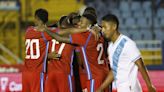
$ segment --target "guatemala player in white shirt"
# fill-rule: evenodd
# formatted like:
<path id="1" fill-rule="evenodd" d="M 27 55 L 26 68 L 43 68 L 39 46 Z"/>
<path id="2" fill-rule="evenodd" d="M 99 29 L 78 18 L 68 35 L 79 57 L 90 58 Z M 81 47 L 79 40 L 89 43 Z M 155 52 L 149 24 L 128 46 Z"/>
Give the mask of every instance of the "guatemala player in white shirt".
<path id="1" fill-rule="evenodd" d="M 126 36 L 119 33 L 118 29 L 119 23 L 118 19 L 115 15 L 111 14 L 108 14 L 102 18 L 102 32 L 105 39 L 110 42 L 108 48 L 108 55 L 110 63 L 111 69 L 111 70 L 106 78 L 106 79 L 96 92 L 103 92 L 103 88 L 104 89 L 110 85 L 114 80 L 116 81 L 117 91 L 118 92 L 142 92 L 142 91 L 141 87 L 137 78 L 138 70 L 141 72 L 142 76 L 146 83 L 149 92 L 156 92 L 155 88 L 151 82 L 146 68 L 142 60 L 142 58 L 140 52 L 135 43 L 135 42 Z"/>
<path id="2" fill-rule="evenodd" d="M 113 71 L 114 77 L 116 81 L 116 84 L 118 92 L 121 92 L 121 90 L 124 90 L 124 92 L 132 92 L 132 91 L 129 90 L 133 90 L 133 92 L 137 92 L 142 92 L 141 87 L 139 83 L 137 78 L 138 68 L 136 64 L 135 65 L 135 61 L 141 58 L 141 55 L 135 43 L 131 39 L 124 35 L 120 34 L 120 35 L 114 43 L 111 42 L 109 45 L 108 50 L 110 63 L 111 68 Z"/>

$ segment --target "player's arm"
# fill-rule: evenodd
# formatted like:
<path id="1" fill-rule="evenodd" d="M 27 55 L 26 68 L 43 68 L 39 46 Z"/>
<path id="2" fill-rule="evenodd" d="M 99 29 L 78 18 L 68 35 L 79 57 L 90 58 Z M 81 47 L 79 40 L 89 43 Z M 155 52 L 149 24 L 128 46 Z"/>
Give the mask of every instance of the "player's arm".
<path id="1" fill-rule="evenodd" d="M 155 92 L 155 88 L 153 86 L 151 82 L 146 68 L 141 57 L 141 54 L 138 48 L 137 47 L 136 43 L 132 42 L 130 42 L 126 44 L 128 47 L 128 49 L 126 49 L 127 54 L 129 59 L 133 62 L 138 66 L 140 73 L 141 71 L 142 76 L 146 83 L 149 90 L 149 92 Z M 132 52 L 133 50 L 133 54 L 129 54 Z"/>
<path id="2" fill-rule="evenodd" d="M 54 51 L 55 52 L 48 53 L 48 59 L 57 59 L 58 60 L 61 56 L 61 55 L 57 53 Z"/>
<path id="3" fill-rule="evenodd" d="M 112 82 L 114 80 L 114 76 L 112 70 L 110 70 L 105 80 L 101 85 L 96 92 L 103 92 L 103 90 L 109 86 Z"/>
<path id="4" fill-rule="evenodd" d="M 138 67 L 140 72 L 141 72 L 142 76 L 145 81 L 148 88 L 149 92 L 156 92 L 156 91 L 153 85 L 152 84 L 148 74 L 148 72 L 143 62 L 142 58 L 141 58 L 137 60 L 136 59 L 135 63 Z"/>
<path id="5" fill-rule="evenodd" d="M 52 32 L 47 28 L 45 28 L 44 31 L 48 33 L 46 34 L 48 34 L 53 38 L 57 40 L 59 42 L 67 43 L 71 43 L 70 38 L 71 37 L 65 36 L 61 36 L 57 33 Z"/>
<path id="6" fill-rule="evenodd" d="M 67 29 L 59 29 L 62 30 L 57 33 L 60 35 L 60 36 L 72 34 L 77 33 L 86 32 L 88 30 L 85 28 L 69 28 Z"/>

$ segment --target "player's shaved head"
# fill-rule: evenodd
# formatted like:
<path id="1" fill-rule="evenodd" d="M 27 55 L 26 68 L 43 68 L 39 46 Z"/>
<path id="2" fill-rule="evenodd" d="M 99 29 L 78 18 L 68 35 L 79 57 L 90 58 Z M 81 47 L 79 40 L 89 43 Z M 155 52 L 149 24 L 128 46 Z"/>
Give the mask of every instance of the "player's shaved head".
<path id="1" fill-rule="evenodd" d="M 37 16 L 44 24 L 48 22 L 48 14 L 47 10 L 40 8 L 41 9 L 37 9 L 35 12 L 35 16 Z"/>
<path id="2" fill-rule="evenodd" d="M 117 17 L 118 16 L 116 16 L 112 14 L 108 14 L 106 15 L 101 19 L 104 21 L 111 22 L 117 25 L 117 30 L 119 25 L 119 21 Z"/>

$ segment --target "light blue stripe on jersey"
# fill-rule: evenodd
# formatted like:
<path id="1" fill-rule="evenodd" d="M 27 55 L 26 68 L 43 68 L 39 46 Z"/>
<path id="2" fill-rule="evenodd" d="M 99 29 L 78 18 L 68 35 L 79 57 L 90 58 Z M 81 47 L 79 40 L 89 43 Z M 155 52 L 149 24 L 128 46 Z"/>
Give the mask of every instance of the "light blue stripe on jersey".
<path id="1" fill-rule="evenodd" d="M 123 38 L 118 45 L 114 52 L 113 57 L 112 55 L 113 63 L 113 67 L 112 65 L 114 76 L 115 79 L 117 74 L 118 63 L 121 52 L 122 52 L 126 42 L 128 41 L 124 38 Z"/>
<path id="2" fill-rule="evenodd" d="M 41 34 L 43 38 L 45 43 L 47 43 L 47 41 L 45 37 L 43 31 Z"/>
<path id="3" fill-rule="evenodd" d="M 82 48 L 83 58 L 84 56 L 84 61 L 86 68 L 89 81 L 91 78 L 92 80 L 92 77 L 89 64 L 88 63 L 88 62 L 85 49 L 83 48 L 85 47 L 80 47 Z"/>
<path id="4" fill-rule="evenodd" d="M 92 83 L 90 83 L 91 87 L 90 88 L 90 92 L 94 92 L 94 79 L 93 78 L 90 82 Z"/>
<path id="5" fill-rule="evenodd" d="M 70 75 L 73 76 L 73 65 L 71 64 L 73 64 L 74 52 L 74 50 L 73 52 L 72 50 L 71 61 L 70 65 L 71 71 Z"/>
<path id="6" fill-rule="evenodd" d="M 44 73 L 46 73 L 46 70 L 47 66 L 46 68 L 47 64 L 47 56 L 48 54 L 49 42 L 47 42 L 46 47 L 45 55 L 43 65 L 43 69 L 40 76 L 40 92 L 44 92 Z"/>
<path id="7" fill-rule="evenodd" d="M 44 85 L 43 87 L 44 83 L 44 73 L 42 73 L 44 72 L 40 73 L 40 92 L 44 92 Z"/>
<path id="8" fill-rule="evenodd" d="M 47 68 L 46 65 L 47 67 L 47 58 L 48 54 L 49 42 L 47 42 L 46 46 L 46 50 L 44 60 L 44 66 L 43 70 L 44 68 L 43 72 L 45 73 Z"/>
<path id="9" fill-rule="evenodd" d="M 84 47 L 86 48 L 91 37 L 92 33 L 90 33 L 88 37 Z"/>
<path id="10" fill-rule="evenodd" d="M 70 90 L 70 92 L 73 92 L 72 81 L 71 75 L 68 75 L 69 84 Z"/>
<path id="11" fill-rule="evenodd" d="M 48 53 L 49 43 L 46 39 L 43 32 L 41 34 L 43 38 L 46 45 L 45 54 L 44 61 L 43 62 L 43 66 L 40 76 L 40 92 L 44 92 L 44 73 L 46 73 L 47 65 L 47 59 Z"/>

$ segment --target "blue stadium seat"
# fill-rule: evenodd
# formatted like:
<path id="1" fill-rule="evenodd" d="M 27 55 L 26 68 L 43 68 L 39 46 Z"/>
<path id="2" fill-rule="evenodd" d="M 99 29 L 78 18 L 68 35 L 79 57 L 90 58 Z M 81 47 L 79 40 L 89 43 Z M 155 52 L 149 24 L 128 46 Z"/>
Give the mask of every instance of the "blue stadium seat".
<path id="1" fill-rule="evenodd" d="M 147 27 L 150 28 L 151 28 L 152 24 L 152 18 L 146 18 L 147 22 Z"/>
<path id="2" fill-rule="evenodd" d="M 125 24 L 125 19 L 121 16 L 118 18 L 120 23 L 119 22 L 119 27 L 122 29 L 126 29 L 127 27 Z"/>
<path id="3" fill-rule="evenodd" d="M 141 29 L 140 32 L 141 32 L 142 40 L 152 40 L 153 39 L 152 35 L 152 31 L 149 29 Z"/>
<path id="4" fill-rule="evenodd" d="M 152 13 L 151 9 L 147 9 L 149 10 L 146 10 L 143 12 L 145 17 L 147 18 L 151 18 L 152 17 Z"/>
<path id="5" fill-rule="evenodd" d="M 131 39 L 136 40 L 141 40 L 142 37 L 140 31 L 135 29 L 136 30 L 132 29 L 134 30 L 129 30 L 128 32 L 130 36 Z"/>
<path id="6" fill-rule="evenodd" d="M 154 19 L 154 26 L 155 28 L 159 28 L 160 26 L 160 19 L 157 17 L 152 18 Z"/>
<path id="7" fill-rule="evenodd" d="M 164 17 L 160 19 L 160 26 L 163 27 L 164 27 Z"/>
<path id="8" fill-rule="evenodd" d="M 135 11 L 133 15 L 135 18 L 145 17 L 144 16 L 144 14 L 142 10 L 138 11 Z"/>
<path id="9" fill-rule="evenodd" d="M 161 18 L 164 18 L 164 9 L 163 8 L 159 8 L 157 11 L 157 16 Z"/>
<path id="10" fill-rule="evenodd" d="M 115 14 L 118 18 L 121 17 L 120 10 L 116 9 L 112 9 L 111 13 L 112 11 L 112 14 Z"/>
<path id="11" fill-rule="evenodd" d="M 137 26 L 140 28 L 148 28 L 148 24 L 146 23 L 148 23 L 146 18 L 142 17 L 140 18 L 138 18 L 137 21 Z"/>
<path id="12" fill-rule="evenodd" d="M 128 11 L 124 12 L 126 11 L 122 12 L 121 14 L 123 18 L 127 18 L 132 17 L 132 15 L 130 11 L 126 12 Z"/>
<path id="13" fill-rule="evenodd" d="M 134 11 L 140 11 L 141 9 L 141 2 L 133 1 L 131 3 L 131 10 Z"/>
<path id="14" fill-rule="evenodd" d="M 155 39 L 158 40 L 164 40 L 164 30 L 160 29 L 157 29 L 154 31 L 155 35 Z"/>
<path id="15" fill-rule="evenodd" d="M 151 3 L 153 2 L 149 1 L 144 1 L 142 4 L 142 8 L 144 11 L 151 10 Z"/>
<path id="16" fill-rule="evenodd" d="M 120 4 L 119 10 L 123 11 L 122 12 L 126 11 L 130 11 L 129 3 L 126 1 L 121 1 Z"/>
<path id="17" fill-rule="evenodd" d="M 127 18 L 125 22 L 125 26 L 129 28 L 135 28 L 136 26 L 136 22 L 134 18 L 130 17 L 128 18 Z"/>
<path id="18" fill-rule="evenodd" d="M 146 47 L 145 44 L 137 44 L 137 46 L 140 50 L 142 47 L 142 49 Z"/>

